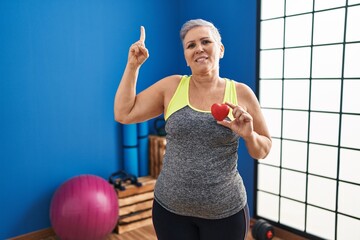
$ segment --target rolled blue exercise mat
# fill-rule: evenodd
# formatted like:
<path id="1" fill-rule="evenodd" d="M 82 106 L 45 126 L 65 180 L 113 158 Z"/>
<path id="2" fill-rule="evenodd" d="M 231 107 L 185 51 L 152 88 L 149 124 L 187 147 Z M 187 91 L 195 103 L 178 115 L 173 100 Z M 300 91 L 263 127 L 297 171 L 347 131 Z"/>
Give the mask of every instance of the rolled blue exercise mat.
<path id="1" fill-rule="evenodd" d="M 137 124 L 138 143 L 138 147 L 139 167 L 139 176 L 145 176 L 149 175 L 149 156 L 148 158 L 149 152 L 149 145 L 148 147 L 149 141 L 148 142 L 149 129 L 148 122 L 146 121 Z"/>
<path id="2" fill-rule="evenodd" d="M 124 171 L 137 177 L 139 177 L 139 171 L 138 152 L 138 148 L 136 147 L 124 147 L 123 149 L 124 157 L 123 155 L 124 163 Z"/>
<path id="3" fill-rule="evenodd" d="M 123 134 L 123 143 L 122 143 L 124 147 L 136 147 L 138 143 L 137 142 L 137 124 L 127 124 L 123 125 L 123 131 L 122 136 Z"/>
<path id="4" fill-rule="evenodd" d="M 137 130 L 138 138 L 142 138 L 145 137 L 147 138 L 149 134 L 149 129 L 148 122 L 146 121 L 144 122 L 138 123 L 137 126 Z"/>
<path id="5" fill-rule="evenodd" d="M 146 136 L 146 138 L 139 138 L 138 141 L 139 145 L 138 149 L 139 163 L 139 176 L 148 176 L 149 174 L 149 140 Z"/>

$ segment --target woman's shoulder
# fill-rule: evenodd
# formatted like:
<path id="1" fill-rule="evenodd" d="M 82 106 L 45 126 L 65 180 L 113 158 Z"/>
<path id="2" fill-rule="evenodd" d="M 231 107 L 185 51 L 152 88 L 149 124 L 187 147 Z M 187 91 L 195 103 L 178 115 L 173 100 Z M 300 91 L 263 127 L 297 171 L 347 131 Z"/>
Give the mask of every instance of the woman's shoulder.
<path id="1" fill-rule="evenodd" d="M 160 80 L 161 81 L 180 81 L 181 79 L 184 75 L 174 74 L 175 75 L 170 75 L 165 77 Z"/>
<path id="2" fill-rule="evenodd" d="M 248 90 L 252 91 L 250 87 L 246 84 L 241 82 L 235 81 L 237 80 L 231 80 L 235 83 L 236 89 L 248 91 L 250 91 Z"/>
<path id="3" fill-rule="evenodd" d="M 161 84 L 163 84 L 168 85 L 165 87 L 177 86 L 181 80 L 183 76 L 184 75 L 169 75 L 171 76 L 167 76 L 159 80 L 160 85 Z"/>
<path id="4" fill-rule="evenodd" d="M 236 89 L 237 93 L 240 94 L 254 94 L 253 90 L 246 84 L 244 83 L 233 80 L 232 81 L 234 82 Z"/>
<path id="5" fill-rule="evenodd" d="M 186 77 L 186 75 L 171 75 L 166 77 L 165 77 L 159 80 L 157 83 L 165 92 L 173 92 L 179 85 L 179 84 L 184 77 Z"/>
<path id="6" fill-rule="evenodd" d="M 254 92 L 247 84 L 239 82 L 237 82 L 233 81 L 235 82 L 236 92 L 239 104 L 240 105 L 241 105 L 247 109 L 250 108 L 255 105 L 258 105 L 258 101 L 256 96 Z"/>

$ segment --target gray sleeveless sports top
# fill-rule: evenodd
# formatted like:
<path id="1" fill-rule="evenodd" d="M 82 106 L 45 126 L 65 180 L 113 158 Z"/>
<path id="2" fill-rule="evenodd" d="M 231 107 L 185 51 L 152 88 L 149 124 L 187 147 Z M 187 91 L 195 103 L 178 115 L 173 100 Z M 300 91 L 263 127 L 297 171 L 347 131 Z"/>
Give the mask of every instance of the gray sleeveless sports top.
<path id="1" fill-rule="evenodd" d="M 166 151 L 161 172 L 157 180 L 155 188 L 155 200 L 167 210 L 180 215 L 190 216 L 211 219 L 216 219 L 228 217 L 240 211 L 246 204 L 247 198 L 243 182 L 238 172 L 237 167 L 238 153 L 237 155 L 239 137 L 229 129 L 217 124 L 210 112 L 194 109 L 189 103 L 167 116 L 165 129 L 167 133 L 166 140 L 167 140 Z M 189 77 L 183 77 L 171 101 L 177 101 L 176 98 L 184 99 L 185 96 L 187 102 L 188 94 L 179 94 L 184 92 L 182 88 L 188 89 Z M 231 80 L 227 80 L 227 88 L 234 84 Z M 225 93 L 224 101 L 229 99 Z"/>

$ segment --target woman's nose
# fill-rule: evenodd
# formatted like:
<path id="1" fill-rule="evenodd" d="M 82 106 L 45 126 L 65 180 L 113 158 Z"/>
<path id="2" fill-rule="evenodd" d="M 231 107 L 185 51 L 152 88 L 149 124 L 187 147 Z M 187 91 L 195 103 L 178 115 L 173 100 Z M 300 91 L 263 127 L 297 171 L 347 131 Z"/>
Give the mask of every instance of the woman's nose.
<path id="1" fill-rule="evenodd" d="M 195 51 L 196 53 L 200 53 L 204 51 L 203 48 L 204 47 L 200 44 L 197 44 Z"/>

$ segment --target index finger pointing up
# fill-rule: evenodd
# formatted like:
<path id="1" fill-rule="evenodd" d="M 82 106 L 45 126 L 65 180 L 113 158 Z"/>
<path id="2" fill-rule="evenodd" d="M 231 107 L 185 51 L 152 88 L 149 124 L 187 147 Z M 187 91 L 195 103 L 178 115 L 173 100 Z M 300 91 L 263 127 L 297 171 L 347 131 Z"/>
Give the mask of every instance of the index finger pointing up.
<path id="1" fill-rule="evenodd" d="M 142 25 L 140 28 L 140 40 L 141 42 L 145 42 L 145 35 L 146 37 L 145 33 L 145 29 Z"/>

